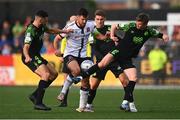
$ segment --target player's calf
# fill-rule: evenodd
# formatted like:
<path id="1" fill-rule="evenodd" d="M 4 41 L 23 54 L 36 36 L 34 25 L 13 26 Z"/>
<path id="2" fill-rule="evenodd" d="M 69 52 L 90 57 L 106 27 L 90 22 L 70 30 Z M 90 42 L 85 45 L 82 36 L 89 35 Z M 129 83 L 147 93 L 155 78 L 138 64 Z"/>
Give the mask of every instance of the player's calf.
<path id="1" fill-rule="evenodd" d="M 36 97 L 32 94 L 30 96 L 29 94 L 29 99 L 35 106 L 37 99 L 36 101 Z"/>

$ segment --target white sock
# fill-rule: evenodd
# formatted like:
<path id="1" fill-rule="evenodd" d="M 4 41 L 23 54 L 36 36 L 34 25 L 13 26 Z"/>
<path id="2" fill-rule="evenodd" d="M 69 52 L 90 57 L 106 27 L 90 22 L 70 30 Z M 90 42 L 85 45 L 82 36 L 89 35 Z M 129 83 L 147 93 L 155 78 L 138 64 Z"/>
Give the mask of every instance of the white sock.
<path id="1" fill-rule="evenodd" d="M 73 81 L 69 75 L 68 75 L 66 79 L 71 82 L 73 82 Z"/>
<path id="2" fill-rule="evenodd" d="M 79 108 L 85 108 L 87 103 L 88 95 L 89 91 L 86 91 L 80 90 L 80 95 Z"/>
<path id="3" fill-rule="evenodd" d="M 62 89 L 61 92 L 62 93 L 66 94 L 67 91 L 72 84 L 73 83 L 71 78 L 70 78 L 68 74 L 66 81 L 65 79 L 65 81 Z"/>

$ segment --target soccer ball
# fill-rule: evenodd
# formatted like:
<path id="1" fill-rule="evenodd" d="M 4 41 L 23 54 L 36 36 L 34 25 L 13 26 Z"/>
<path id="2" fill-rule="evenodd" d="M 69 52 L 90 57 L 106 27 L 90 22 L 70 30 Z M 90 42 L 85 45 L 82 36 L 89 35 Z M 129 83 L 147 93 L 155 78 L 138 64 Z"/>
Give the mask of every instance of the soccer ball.
<path id="1" fill-rule="evenodd" d="M 92 65 L 93 67 L 93 62 L 90 60 L 84 60 L 81 64 L 81 68 L 83 71 L 87 71 Z"/>

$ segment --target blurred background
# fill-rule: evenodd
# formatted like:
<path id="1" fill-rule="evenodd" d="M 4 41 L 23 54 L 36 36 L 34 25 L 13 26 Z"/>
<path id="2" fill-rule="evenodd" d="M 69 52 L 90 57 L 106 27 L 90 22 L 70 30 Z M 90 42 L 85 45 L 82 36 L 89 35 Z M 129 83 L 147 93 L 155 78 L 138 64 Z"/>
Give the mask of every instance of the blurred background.
<path id="1" fill-rule="evenodd" d="M 70 16 L 76 14 L 76 12 L 79 8 L 83 7 L 88 9 L 90 14 L 89 19 L 93 20 L 95 9 L 101 9 L 105 10 L 107 16 L 107 20 L 106 24 L 110 24 L 115 23 L 123 24 L 135 20 L 136 15 L 141 12 L 147 12 L 150 16 L 150 20 L 149 25 L 153 26 L 162 32 L 168 34 L 170 38 L 170 42 L 166 44 L 159 40 L 152 39 L 147 42 L 140 51 L 139 56 L 135 61 L 138 71 L 138 78 L 139 76 L 138 84 L 141 85 L 180 85 L 180 17 L 180 4 L 179 0 L 25 0 L 0 0 L 0 68 L 0 85 L 36 85 L 38 82 L 38 76 L 34 75 L 26 66 L 22 64 L 21 59 L 21 54 L 24 36 L 24 31 L 27 25 L 34 19 L 34 15 L 37 10 L 42 9 L 47 11 L 49 15 L 49 27 L 63 28 Z M 61 73 L 61 67 L 62 65 L 59 58 L 55 57 L 53 48 L 52 44 L 54 37 L 53 35 L 45 34 L 44 37 L 44 44 L 41 52 L 45 58 L 54 64 L 59 73 L 59 75 L 54 85 L 63 85 L 63 77 Z M 158 49 L 163 51 L 166 56 L 163 68 L 160 68 L 158 75 L 156 73 L 150 63 L 158 57 L 152 58 L 150 56 L 150 52 Z M 106 79 L 100 86 L 119 86 L 120 84 L 118 80 L 116 80 L 112 73 L 108 72 Z M 162 62 L 162 59 L 157 62 Z"/>

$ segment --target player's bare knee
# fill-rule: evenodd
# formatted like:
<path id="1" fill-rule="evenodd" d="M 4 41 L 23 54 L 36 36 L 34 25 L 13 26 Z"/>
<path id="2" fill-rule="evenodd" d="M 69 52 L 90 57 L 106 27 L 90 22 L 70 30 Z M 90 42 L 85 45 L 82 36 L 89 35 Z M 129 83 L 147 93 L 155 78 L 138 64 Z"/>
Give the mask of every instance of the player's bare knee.
<path id="1" fill-rule="evenodd" d="M 137 76 L 133 76 L 129 77 L 129 80 L 133 81 L 137 81 Z"/>
<path id="2" fill-rule="evenodd" d="M 85 88 L 89 88 L 90 86 L 89 81 L 87 79 L 83 79 L 81 82 L 81 86 Z"/>
<path id="3" fill-rule="evenodd" d="M 89 89 L 91 87 L 88 85 L 83 84 L 85 85 L 81 85 L 81 87 Z"/>
<path id="4" fill-rule="evenodd" d="M 90 85 L 90 89 L 93 90 L 95 90 L 99 87 L 96 85 Z"/>
<path id="5" fill-rule="evenodd" d="M 80 73 L 80 69 L 77 69 L 71 72 L 73 76 L 78 76 Z"/>
<path id="6" fill-rule="evenodd" d="M 125 87 L 129 84 L 128 83 L 127 81 L 122 81 L 124 82 L 121 82 L 123 87 Z"/>
<path id="7" fill-rule="evenodd" d="M 54 81 L 58 76 L 58 72 L 55 72 L 52 77 Z"/>
<path id="8" fill-rule="evenodd" d="M 41 77 L 43 80 L 49 80 L 50 78 L 50 73 L 48 72 L 44 72 Z"/>

